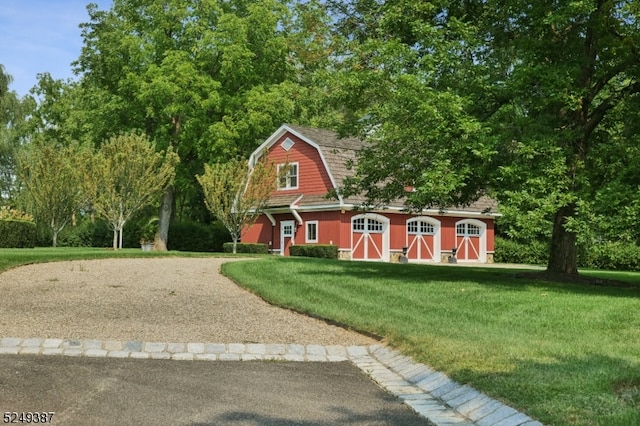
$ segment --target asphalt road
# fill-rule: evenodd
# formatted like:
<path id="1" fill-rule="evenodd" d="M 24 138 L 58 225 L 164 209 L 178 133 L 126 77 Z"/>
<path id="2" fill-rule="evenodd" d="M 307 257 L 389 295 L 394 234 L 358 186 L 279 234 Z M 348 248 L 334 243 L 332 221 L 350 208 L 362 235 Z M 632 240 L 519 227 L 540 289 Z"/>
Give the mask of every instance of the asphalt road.
<path id="1" fill-rule="evenodd" d="M 0 355 L 0 412 L 54 412 L 52 424 L 67 425 L 220 425 L 248 426 L 293 425 L 311 426 L 332 425 L 425 425 L 426 421 L 396 399 L 382 390 L 350 362 L 233 362 L 145 360 L 52 356 Z"/>

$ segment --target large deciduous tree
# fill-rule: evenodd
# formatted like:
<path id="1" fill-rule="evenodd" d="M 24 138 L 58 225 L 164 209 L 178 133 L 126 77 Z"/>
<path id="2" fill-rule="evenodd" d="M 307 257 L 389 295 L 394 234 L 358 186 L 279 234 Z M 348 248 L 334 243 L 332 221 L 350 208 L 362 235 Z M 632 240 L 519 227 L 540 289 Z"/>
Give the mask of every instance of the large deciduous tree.
<path id="1" fill-rule="evenodd" d="M 175 184 L 165 189 L 160 214 L 160 243 L 167 242 L 169 221 L 175 210 L 194 205 L 197 184 L 194 177 L 207 162 L 223 162 L 238 155 L 246 156 L 283 122 L 305 122 L 322 115 L 323 104 L 317 101 L 322 92 L 309 89 L 316 82 L 300 76 L 305 67 L 320 63 L 329 52 L 323 52 L 313 34 L 327 34 L 326 16 L 320 15 L 317 1 L 305 2 L 304 8 L 285 0 L 232 1 L 169 0 L 115 0 L 109 11 L 100 11 L 95 4 L 88 7 L 90 21 L 82 26 L 84 47 L 74 69 L 82 75 L 83 107 L 92 113 L 85 126 L 97 141 L 107 139 L 115 131 L 142 130 L 163 149 L 171 146 L 180 157 Z"/>
<path id="2" fill-rule="evenodd" d="M 352 36 L 345 52 L 339 95 L 353 107 L 349 131 L 370 139 L 372 148 L 362 153 L 355 177 L 345 189 L 365 192 L 373 203 L 406 196 L 410 207 L 417 208 L 463 204 L 486 192 L 496 195 L 508 211 L 519 210 L 529 223 L 550 223 L 551 249 L 547 270 L 551 273 L 577 274 L 577 238 L 580 230 L 589 229 L 594 206 L 603 199 L 602 186 L 636 188 L 629 162 L 622 162 L 624 179 L 609 170 L 602 158 L 618 158 L 624 152 L 635 153 L 628 141 L 631 116 L 637 116 L 640 80 L 640 6 L 631 0 L 588 0 L 560 3 L 550 0 L 513 3 L 496 0 L 480 1 L 428 2 L 352 0 L 343 4 L 339 29 Z M 406 193 L 405 187 L 414 187 L 416 192 Z"/>
<path id="3" fill-rule="evenodd" d="M 178 161 L 177 155 L 169 147 L 167 152 L 157 151 L 155 145 L 145 135 L 133 134 L 124 134 L 107 140 L 86 162 L 84 183 L 87 197 L 97 215 L 107 220 L 113 230 L 113 249 L 122 248 L 123 228 L 132 215 L 144 207 L 152 203 L 165 188 L 171 184 L 175 174 L 175 167 Z"/>
<path id="4" fill-rule="evenodd" d="M 586 0 L 560 4 L 551 1 L 533 2 L 526 7 L 506 7 L 500 2 L 487 2 L 485 33 L 493 35 L 492 47 L 503 62 L 503 75 L 494 77 L 493 96 L 499 106 L 488 122 L 499 138 L 504 156 L 500 174 L 503 198 L 510 205 L 533 207 L 548 214 L 552 220 L 551 251 L 548 266 L 550 272 L 577 273 L 577 238 L 585 220 L 589 219 L 599 187 L 614 177 L 607 171 L 610 166 L 600 161 L 603 155 L 617 157 L 625 151 L 625 136 L 621 133 L 626 121 L 625 114 L 638 115 L 637 97 L 640 90 L 640 55 L 637 47 L 640 40 L 640 11 L 635 1 Z"/>
<path id="5" fill-rule="evenodd" d="M 242 231 L 255 222 L 265 207 L 271 193 L 275 189 L 276 175 L 276 166 L 264 156 L 253 164 L 241 159 L 234 159 L 224 163 L 205 164 L 205 174 L 196 176 L 204 192 L 206 206 L 217 219 L 221 221 L 230 233 L 233 243 L 233 253 L 236 253 L 237 242 L 242 237 Z"/>

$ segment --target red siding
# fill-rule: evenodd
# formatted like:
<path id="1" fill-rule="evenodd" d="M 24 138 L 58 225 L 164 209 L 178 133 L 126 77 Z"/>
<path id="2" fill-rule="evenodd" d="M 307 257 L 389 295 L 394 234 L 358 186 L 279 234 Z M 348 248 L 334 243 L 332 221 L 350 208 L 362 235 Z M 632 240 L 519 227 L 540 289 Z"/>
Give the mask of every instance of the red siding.
<path id="1" fill-rule="evenodd" d="M 268 157 L 277 164 L 293 163 L 298 162 L 298 188 L 289 190 L 278 190 L 274 191 L 273 195 L 283 195 L 289 192 L 294 193 L 302 193 L 310 195 L 323 195 L 330 191 L 333 187 L 318 151 L 312 146 L 300 139 L 289 133 L 285 133 L 269 150 Z M 280 144 L 287 138 L 291 139 L 295 144 L 289 151 L 285 151 Z"/>
<path id="2" fill-rule="evenodd" d="M 241 237 L 242 242 L 253 243 L 262 243 L 269 244 L 273 237 L 272 236 L 272 226 L 270 221 L 265 215 L 261 215 L 251 227 L 245 227 L 243 230 L 242 239 Z"/>

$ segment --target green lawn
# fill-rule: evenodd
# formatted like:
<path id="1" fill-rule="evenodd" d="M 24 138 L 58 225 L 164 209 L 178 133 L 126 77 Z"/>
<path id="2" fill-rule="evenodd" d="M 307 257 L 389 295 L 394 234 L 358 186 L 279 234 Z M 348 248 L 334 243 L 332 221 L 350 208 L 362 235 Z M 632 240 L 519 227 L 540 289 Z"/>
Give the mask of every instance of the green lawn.
<path id="1" fill-rule="evenodd" d="M 146 257 L 169 256 L 195 257 L 214 256 L 222 256 L 227 257 L 234 256 L 230 254 L 214 253 L 200 253 L 169 251 L 170 252 L 145 252 L 140 249 L 131 249 L 115 250 L 104 248 L 44 248 L 22 249 L 12 249 L 0 248 L 0 271 L 17 266 L 26 264 L 55 261 L 78 260 L 108 258 L 123 258 Z"/>
<path id="2" fill-rule="evenodd" d="M 388 343 L 411 356 L 520 410 L 548 425 L 640 425 L 640 274 L 590 271 L 584 273 L 608 279 L 624 280 L 639 286 L 628 288 L 611 288 L 600 286 L 548 283 L 513 277 L 518 271 L 494 268 L 387 264 L 269 257 L 255 261 L 229 263 L 222 266 L 225 274 L 273 303 L 317 315 L 346 324 L 357 329 L 384 336 Z"/>

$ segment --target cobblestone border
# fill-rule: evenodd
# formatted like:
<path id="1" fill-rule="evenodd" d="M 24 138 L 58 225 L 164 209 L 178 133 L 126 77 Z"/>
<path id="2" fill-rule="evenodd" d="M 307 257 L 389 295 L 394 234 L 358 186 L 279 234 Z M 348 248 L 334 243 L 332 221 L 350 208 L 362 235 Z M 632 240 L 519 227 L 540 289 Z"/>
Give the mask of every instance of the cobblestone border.
<path id="1" fill-rule="evenodd" d="M 443 374 L 413 360 L 397 351 L 381 345 L 361 346 L 281 344 L 201 343 L 166 343 L 160 342 L 17 338 L 8 337 L 0 339 L 0 354 L 49 355 L 149 359 L 226 361 L 262 361 L 333 362 L 350 361 L 384 389 L 394 395 L 418 414 L 437 426 L 543 426 L 539 422 L 522 413 L 495 400 L 466 385 L 460 385 Z"/>

